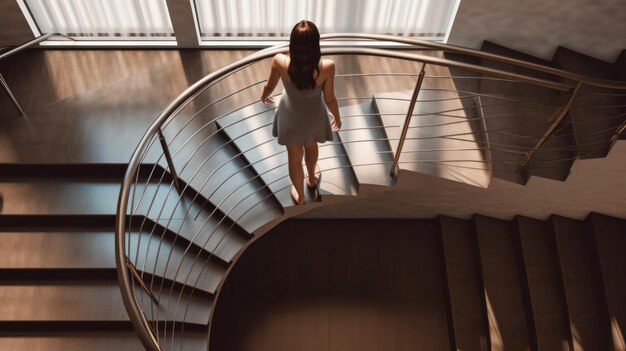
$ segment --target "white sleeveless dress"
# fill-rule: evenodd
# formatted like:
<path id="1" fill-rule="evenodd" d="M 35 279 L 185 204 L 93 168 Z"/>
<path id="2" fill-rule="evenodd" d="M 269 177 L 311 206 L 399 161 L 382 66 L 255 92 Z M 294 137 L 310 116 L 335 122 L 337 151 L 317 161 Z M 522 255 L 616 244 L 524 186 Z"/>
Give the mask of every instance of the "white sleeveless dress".
<path id="1" fill-rule="evenodd" d="M 323 99 L 323 84 L 311 89 L 300 90 L 292 83 L 283 80 L 283 84 L 285 89 L 276 112 L 273 127 L 273 136 L 278 138 L 278 143 L 287 146 L 310 145 L 314 142 L 322 143 L 333 139 L 332 130 L 329 121 L 329 116 L 328 109 Z"/>

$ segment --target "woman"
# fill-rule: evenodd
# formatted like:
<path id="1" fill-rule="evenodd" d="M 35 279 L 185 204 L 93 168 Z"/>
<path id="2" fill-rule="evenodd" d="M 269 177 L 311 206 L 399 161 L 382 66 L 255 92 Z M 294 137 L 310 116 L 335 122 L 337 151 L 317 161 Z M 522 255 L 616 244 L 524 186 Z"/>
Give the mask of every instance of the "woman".
<path id="1" fill-rule="evenodd" d="M 289 175 L 292 183 L 291 196 L 297 205 L 304 205 L 304 174 L 301 161 L 304 157 L 308 174 L 306 181 L 307 186 L 316 187 L 321 176 L 318 164 L 318 144 L 332 139 L 332 131 L 339 131 L 341 124 L 337 100 L 334 94 L 334 82 L 335 66 L 333 61 L 328 59 L 321 60 L 320 35 L 316 25 L 309 21 L 302 21 L 295 25 L 291 33 L 288 55 L 278 54 L 273 57 L 270 75 L 262 94 L 261 101 L 267 104 L 275 103 L 271 94 L 280 79 L 282 80 L 285 90 L 280 101 L 276 114 L 273 127 L 273 135 L 278 138 L 278 143 L 286 146 L 288 154 Z M 333 122 L 329 123 L 329 110 Z"/>

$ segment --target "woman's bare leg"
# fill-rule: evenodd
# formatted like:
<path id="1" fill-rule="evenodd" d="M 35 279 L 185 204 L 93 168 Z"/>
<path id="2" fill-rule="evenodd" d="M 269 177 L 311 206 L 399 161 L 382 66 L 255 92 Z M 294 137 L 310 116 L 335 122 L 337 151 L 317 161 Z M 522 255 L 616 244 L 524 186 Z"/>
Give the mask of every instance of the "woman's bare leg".
<path id="1" fill-rule="evenodd" d="M 292 191 L 292 196 L 295 200 L 297 205 L 304 204 L 304 173 L 302 167 L 302 162 L 304 151 L 304 147 L 301 145 L 297 146 L 287 146 L 288 158 L 288 163 L 289 175 L 294 188 L 295 188 L 296 194 L 293 194 L 293 188 Z"/>
<path id="2" fill-rule="evenodd" d="M 319 155 L 319 150 L 317 142 L 315 142 L 312 144 L 304 147 L 304 156 L 308 175 L 307 184 L 312 187 L 316 186 L 320 175 L 317 167 L 317 163 Z"/>

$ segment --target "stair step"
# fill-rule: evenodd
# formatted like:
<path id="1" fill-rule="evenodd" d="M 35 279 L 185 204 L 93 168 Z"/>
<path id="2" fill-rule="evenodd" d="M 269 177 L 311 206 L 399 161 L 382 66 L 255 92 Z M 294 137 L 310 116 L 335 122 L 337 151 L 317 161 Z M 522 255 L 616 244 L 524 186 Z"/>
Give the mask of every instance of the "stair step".
<path id="1" fill-rule="evenodd" d="M 528 62 L 550 67 L 551 66 L 551 62 L 547 60 L 500 45 L 494 42 L 488 41 L 487 40 L 482 42 L 481 51 L 504 56 L 525 61 Z M 503 69 L 512 69 L 517 73 L 528 75 L 539 78 L 557 81 L 563 81 L 560 77 L 530 69 L 490 60 L 483 58 L 480 59 L 481 63 L 488 63 L 488 67 L 499 67 Z"/>
<path id="2" fill-rule="evenodd" d="M 108 350 L 113 348 L 123 350 L 135 350 L 144 349 L 130 321 L 0 321 L 0 349 L 13 350 Z M 184 327 L 184 335 L 182 339 L 183 350 L 207 350 L 206 325 L 186 323 Z M 174 341 L 177 350 L 181 344 L 180 331 L 183 328 L 181 322 L 173 327 L 179 333 L 174 336 Z M 171 322 L 167 326 L 168 337 L 172 330 Z M 161 324 L 160 334 L 162 335 L 165 324 Z M 170 337 L 168 342 L 173 342 Z"/>
<path id="3" fill-rule="evenodd" d="M 173 153 L 174 163 L 180 178 L 212 203 L 216 207 L 232 221 L 237 223 L 245 230 L 250 233 L 278 216 L 283 215 L 280 207 L 261 180 L 247 162 L 244 156 L 233 142 L 211 122 L 211 128 L 200 129 L 197 134 L 187 138 L 178 138 L 170 147 Z M 184 146 L 178 144 L 186 142 Z"/>
<path id="4" fill-rule="evenodd" d="M 580 88 L 576 100 L 570 112 L 577 141 L 579 158 L 590 158 L 605 157 L 610 147 L 609 141 L 620 127 L 626 120 L 626 96 L 624 96 L 623 91 L 599 88 L 585 85 Z M 556 67 L 572 72 L 597 78 L 615 80 L 618 73 L 614 65 L 560 46 L 556 51 L 553 61 Z"/>
<path id="5" fill-rule="evenodd" d="M 423 173 L 481 187 L 487 187 L 491 179 L 490 168 L 481 145 L 478 141 L 480 133 L 473 131 L 458 94 L 440 90 L 439 86 L 430 86 L 425 82 L 419 94 L 400 159 L 400 169 Z M 397 151 L 398 145 L 412 93 L 411 91 L 376 94 L 374 98 L 394 155 Z"/>
<path id="6" fill-rule="evenodd" d="M 120 351 L 131 351 L 140 350 L 144 347 L 130 325 L 131 330 L 123 331 L 105 331 L 83 332 L 67 332 L 63 334 L 56 335 L 44 332 L 39 332 L 9 336 L 0 335 L 0 349 L 7 350 L 58 351 L 72 351 L 91 350 L 104 351 L 114 349 Z"/>
<path id="7" fill-rule="evenodd" d="M 374 185 L 389 186 L 395 184 L 391 175 L 391 164 L 393 159 L 389 142 L 375 104 L 373 100 L 366 103 L 355 105 L 351 105 L 340 108 L 340 113 L 342 117 L 342 129 L 338 132 L 344 148 L 352 165 L 354 173 L 359 185 Z"/>
<path id="8" fill-rule="evenodd" d="M 253 105 L 245 109 L 224 117 L 219 121 L 219 125 L 232 141 L 240 149 L 251 166 L 274 195 L 284 209 L 295 205 L 290 194 L 291 182 L 288 175 L 287 154 L 285 147 L 277 143 L 271 132 L 275 109 L 271 107 L 262 105 Z M 305 190 L 305 202 L 312 202 L 317 201 L 317 195 Z"/>
<path id="9" fill-rule="evenodd" d="M 439 219 L 450 299 L 452 317 L 456 344 L 454 349 L 469 351 L 479 351 L 486 350 L 489 334 L 488 329 L 487 312 L 484 299 L 484 288 L 479 259 L 474 225 L 471 221 L 442 216 Z"/>
<path id="10" fill-rule="evenodd" d="M 0 268 L 115 268 L 114 240 L 114 233 L 110 231 L 41 231 L 23 232 L 1 231 L 0 238 L 4 244 L 0 248 Z"/>
<path id="11" fill-rule="evenodd" d="M 115 215 L 117 211 L 117 203 L 121 184 L 117 181 L 94 181 L 86 179 L 76 179 L 56 178 L 48 179 L 43 175 L 21 181 L 0 181 L 0 191 L 3 195 L 3 215 Z M 148 215 L 153 218 L 174 218 L 181 217 L 185 214 L 184 201 L 178 201 L 179 196 L 170 183 L 151 183 L 145 184 L 140 181 L 135 192 L 136 196 L 133 208 L 135 214 Z"/>
<path id="12" fill-rule="evenodd" d="M 603 313 L 602 293 L 598 285 L 599 279 L 590 249 L 590 242 L 589 233 L 584 222 L 553 215 L 551 219 L 556 239 L 557 250 L 561 268 L 565 293 L 570 320 L 570 328 L 578 346 L 576 349 L 608 350 L 609 325 Z"/>
<path id="13" fill-rule="evenodd" d="M 290 186 L 291 182 L 288 175 L 287 156 L 285 147 L 278 144 L 272 134 L 272 125 L 274 118 L 274 109 L 261 103 L 258 103 L 220 119 L 219 125 L 233 142 L 243 153 L 263 181 L 276 196 L 283 207 L 293 206 L 290 193 Z M 341 145 L 334 141 L 319 145 L 319 165 L 323 174 L 319 189 L 320 195 L 356 195 L 356 180 L 350 168 L 348 159 Z"/>
<path id="14" fill-rule="evenodd" d="M 150 182 L 146 185 L 142 180 L 131 194 L 128 201 L 133 200 L 135 204 L 129 205 L 135 215 L 130 222 L 139 226 L 142 224 L 151 230 L 155 227 L 152 218 L 176 233 L 180 228 L 180 223 L 184 223 L 182 236 L 204 246 L 205 250 L 212 252 L 225 262 L 229 262 L 250 237 L 246 231 L 218 210 L 214 211 L 211 204 L 204 204 L 202 197 L 193 198 L 189 195 L 185 195 L 181 198 L 171 184 L 165 183 L 161 184 Z M 107 226 L 109 231 L 114 227 L 120 183 L 116 181 L 90 181 L 82 179 L 68 179 L 64 177 L 45 179 L 40 174 L 39 178 L 29 178 L 23 181 L 0 181 L 0 192 L 3 196 L 3 217 L 8 216 L 16 220 L 15 216 L 23 216 L 25 220 L 32 219 L 34 223 L 43 220 L 42 216 L 61 216 L 70 220 L 66 225 L 94 227 L 92 224 L 72 215 L 80 217 L 109 216 L 114 219 Z M 57 227 L 61 224 L 50 223 Z M 79 219 L 80 223 L 72 222 Z"/>
<path id="15" fill-rule="evenodd" d="M 566 118 L 558 127 L 559 135 L 548 139 L 544 145 L 533 155 L 531 162 L 525 165 L 524 169 L 520 169 L 520 165 L 524 164 L 526 154 L 512 151 L 529 151 L 533 149 L 550 126 L 547 122 L 556 111 L 555 107 L 565 103 L 563 93 L 550 89 L 520 83 L 488 79 L 482 79 L 480 85 L 481 101 L 484 106 L 483 110 L 486 117 L 486 124 L 492 146 L 492 154 L 494 161 L 494 176 L 525 185 L 529 176 L 534 175 L 557 180 L 564 180 L 567 176 L 576 155 L 575 149 L 567 151 L 559 148 L 575 145 L 575 139 L 562 130 L 571 124 Z M 483 51 L 543 65 L 550 66 L 550 62 L 485 40 L 482 46 Z M 559 77 L 544 73 L 483 58 L 480 64 L 486 67 L 506 70 L 542 79 L 562 81 Z M 545 162 L 544 160 L 563 160 L 559 162 Z"/>
<path id="16" fill-rule="evenodd" d="M 68 322 L 97 321 L 128 321 L 128 316 L 123 304 L 117 281 L 110 281 L 44 282 L 35 284 L 27 282 L 17 284 L 0 286 L 0 321 L 31 322 L 47 322 L 64 321 Z M 190 308 L 186 318 L 186 322 L 206 325 L 213 301 L 193 295 L 189 301 L 189 293 L 183 293 L 183 308 L 190 300 Z M 171 308 L 167 315 L 160 311 L 159 320 L 174 320 L 173 312 Z M 177 312 L 175 320 L 183 321 L 185 307 Z M 148 298 L 144 298 L 146 313 L 150 313 L 151 309 Z M 167 302 L 167 296 L 162 296 L 162 303 Z M 173 293 L 177 298 L 178 292 L 175 288 Z M 138 293 L 138 298 L 141 304 L 142 298 Z M 152 320 L 152 315 L 147 317 Z"/>
<path id="17" fill-rule="evenodd" d="M 81 351 L 85 350 L 102 351 L 114 350 L 121 351 L 130 351 L 143 350 L 144 348 L 136 333 L 132 330 L 132 326 L 128 324 L 129 330 L 111 331 L 106 331 L 106 325 L 104 331 L 80 331 L 50 332 L 40 331 L 32 333 L 19 333 L 18 335 L 0 336 L 0 349 L 17 351 L 21 350 L 38 351 Z M 207 350 L 206 332 L 190 331 L 189 325 L 184 332 L 183 349 L 193 351 Z M 174 341 L 175 349 L 179 350 L 180 338 Z"/>
<path id="18" fill-rule="evenodd" d="M 528 175 L 563 181 L 569 176 L 571 168 L 577 156 L 576 146 L 576 141 L 571 121 L 566 118 L 560 122 L 555 131 L 535 153 L 529 164 L 527 171 Z M 488 41 L 484 41 L 482 47 L 483 51 L 518 59 L 550 67 L 552 63 L 546 60 L 511 49 Z M 559 81 L 563 81 L 563 79 L 549 74 L 535 71 L 514 66 L 492 62 L 489 67 L 513 70 L 514 72 L 524 74 L 543 79 Z M 534 87 L 537 95 L 556 96 L 555 92 L 549 89 Z M 539 139 L 532 139 L 536 143 Z"/>
<path id="19" fill-rule="evenodd" d="M 229 263 L 238 252 L 247 245 L 247 242 L 253 237 L 248 232 L 222 215 L 214 215 L 210 217 L 210 213 L 203 212 L 196 218 L 196 213 L 191 211 L 189 216 L 185 219 L 164 219 L 159 222 L 160 228 L 156 230 L 163 234 L 163 229 L 168 228 L 167 232 L 176 233 L 187 241 L 180 244 L 185 245 L 189 242 L 193 242 L 194 246 L 201 247 L 205 251 L 212 253 L 217 258 L 225 263 Z"/>
<path id="20" fill-rule="evenodd" d="M 615 350 L 623 349 L 624 345 L 624 337 L 626 334 L 626 300 L 623 298 L 626 291 L 626 282 L 623 277 L 626 277 L 626 255 L 623 254 L 626 247 L 626 220 L 595 213 L 590 213 L 590 219 L 597 249 L 599 259 L 599 263 L 602 274 L 602 280 L 607 302 L 608 314 L 610 317 L 613 345 Z"/>
<path id="21" fill-rule="evenodd" d="M 3 197 L 3 215 L 35 215 L 42 214 L 46 215 L 67 214 L 87 214 L 91 215 L 116 214 L 116 206 L 119 193 L 120 183 L 110 182 L 65 181 L 56 179 L 48 180 L 44 178 L 31 181 L 7 182 L 0 182 L 0 192 Z"/>
<path id="22" fill-rule="evenodd" d="M 515 244 L 515 228 L 511 222 L 482 216 L 474 216 L 475 221 L 480 257 L 485 288 L 485 298 L 488 312 L 490 316 L 489 321 L 490 337 L 492 348 L 499 344 L 508 349 L 522 350 L 530 348 L 530 337 L 524 303 Z"/>
<path id="23" fill-rule="evenodd" d="M 553 58 L 553 62 L 557 67 L 566 71 L 572 72 L 588 76 L 605 79 L 614 79 L 614 71 L 613 64 L 607 62 L 581 53 L 561 46 L 557 48 L 557 49 Z"/>
<path id="24" fill-rule="evenodd" d="M 226 271 L 226 265 L 216 260 L 212 256 L 192 245 L 178 242 L 174 245 L 167 240 L 160 240 L 159 236 L 152 236 L 144 232 L 140 236 L 135 233 L 131 236 L 130 246 L 127 250 L 128 257 L 138 270 L 147 274 L 152 274 L 172 280 L 187 286 L 193 286 L 199 290 L 214 294 Z M 147 251 L 149 255 L 145 256 Z"/>
<path id="25" fill-rule="evenodd" d="M 0 267 L 7 275 L 9 270 L 23 273 L 28 270 L 38 270 L 57 277 L 56 272 L 65 272 L 72 269 L 82 271 L 104 270 L 108 274 L 116 269 L 114 247 L 115 234 L 110 231 L 42 231 L 40 232 L 0 232 L 0 238 L 9 245 L 3 246 L 0 250 Z M 159 241 L 160 236 L 153 238 L 150 242 L 151 251 L 150 258 L 144 267 L 144 256 L 149 240 L 148 234 L 144 233 L 141 238 L 139 260 L 136 256 L 137 234 L 133 235 L 133 242 L 131 246 L 131 256 L 138 269 L 147 273 L 156 272 L 157 277 L 164 277 L 182 284 L 191 285 L 198 279 L 197 289 L 209 294 L 213 294 L 226 271 L 226 264 L 213 259 L 208 259 L 208 255 L 205 251 L 200 256 L 199 261 L 195 266 L 188 282 L 185 282 L 187 272 L 192 266 L 198 252 L 197 248 L 191 248 L 184 260 L 183 268 L 177 277 L 174 262 L 180 262 L 186 248 L 181 242 L 174 245 L 168 240 Z M 166 270 L 165 265 L 171 251 L 172 266 Z M 159 251 L 159 260 L 155 269 L 153 260 Z M 18 252 L 13 249 L 19 247 Z"/>
<path id="26" fill-rule="evenodd" d="M 520 216 L 516 218 L 523 264 L 528 288 L 533 320 L 534 333 L 536 337 L 537 346 L 539 350 L 556 350 L 569 351 L 569 347 L 573 342 L 569 327 L 570 323 L 565 300 L 560 269 L 552 226 L 547 222 Z"/>

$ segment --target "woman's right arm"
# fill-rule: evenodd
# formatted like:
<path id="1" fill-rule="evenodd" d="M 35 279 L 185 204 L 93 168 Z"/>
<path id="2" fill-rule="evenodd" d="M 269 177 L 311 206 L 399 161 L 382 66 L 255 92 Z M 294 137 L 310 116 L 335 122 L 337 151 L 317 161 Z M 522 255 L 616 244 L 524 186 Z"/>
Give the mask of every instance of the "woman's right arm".
<path id="1" fill-rule="evenodd" d="M 324 99 L 327 106 L 333 116 L 332 127 L 334 131 L 338 131 L 341 127 L 341 120 L 339 111 L 338 104 L 334 91 L 334 86 L 335 66 L 334 61 L 328 60 L 329 64 L 327 66 L 328 71 L 328 75 L 325 81 L 324 86 Z"/>
<path id="2" fill-rule="evenodd" d="M 261 98 L 261 102 L 268 104 L 274 103 L 274 100 L 271 94 L 275 88 L 280 78 L 280 70 L 279 72 L 281 62 L 282 54 L 277 54 L 272 59 L 270 75 L 264 87 Z"/>

